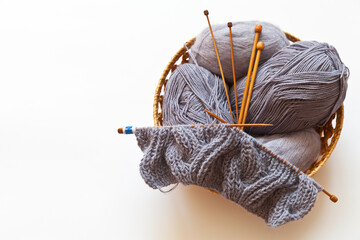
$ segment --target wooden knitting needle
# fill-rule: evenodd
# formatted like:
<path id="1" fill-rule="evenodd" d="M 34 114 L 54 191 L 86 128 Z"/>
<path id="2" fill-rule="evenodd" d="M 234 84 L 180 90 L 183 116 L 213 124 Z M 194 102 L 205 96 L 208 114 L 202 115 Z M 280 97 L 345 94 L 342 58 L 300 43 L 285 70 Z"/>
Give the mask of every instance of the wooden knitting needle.
<path id="1" fill-rule="evenodd" d="M 200 124 L 198 125 L 178 125 L 181 126 L 188 126 L 192 128 L 199 127 L 203 127 L 207 126 L 218 127 L 223 126 L 232 127 L 236 127 L 238 128 L 244 126 L 253 127 L 272 126 L 271 124 Z M 134 132 L 134 130 L 132 126 L 128 126 L 123 128 L 118 128 L 118 133 L 121 134 L 133 134 Z M 177 126 L 162 126 L 160 127 L 169 128 L 173 128 Z"/>
<path id="2" fill-rule="evenodd" d="M 216 115 L 209 111 L 205 109 L 202 109 L 210 115 L 217 119 L 221 122 L 224 123 L 228 123 L 226 121 Z"/>
<path id="3" fill-rule="evenodd" d="M 322 191 L 327 195 L 328 195 L 331 201 L 335 203 L 338 201 L 338 198 L 334 195 L 331 194 L 324 189 Z"/>
<path id="4" fill-rule="evenodd" d="M 264 48 L 264 43 L 259 41 L 256 47 L 257 51 L 255 63 L 253 71 L 249 88 L 247 96 L 246 103 L 244 110 L 243 117 L 242 121 L 239 123 L 245 123 L 249 106 L 251 98 L 253 88 L 256 76 L 258 65 L 260 60 L 261 52 Z"/>
<path id="5" fill-rule="evenodd" d="M 218 124 L 208 125 L 202 124 L 204 125 L 191 125 L 192 129 L 193 128 L 197 126 L 203 127 L 206 126 L 222 126 L 237 127 L 247 125 L 245 126 L 257 125 L 257 126 L 261 124 Z M 135 127 L 134 130 L 132 126 L 128 126 L 124 128 L 119 128 L 118 131 L 119 134 L 133 134 L 135 131 Z M 331 194 L 324 189 L 323 188 L 322 192 L 329 196 L 330 200 L 335 203 L 338 201 L 338 198 L 334 195 Z M 290 166 L 293 170 L 294 169 L 293 165 L 292 165 L 287 162 L 285 163 Z M 173 126 L 164 126 L 166 127 L 173 128 Z M 300 170 L 297 170 L 297 173 L 300 173 Z M 265 125 L 272 125 L 270 124 L 262 124 Z M 281 161 L 285 162 L 284 160 Z M 206 111 L 205 108 L 204 110 Z M 210 111 L 209 114 L 211 113 Z"/>
<path id="6" fill-rule="evenodd" d="M 245 104 L 245 102 L 247 98 L 248 90 L 249 87 L 251 74 L 254 62 L 256 50 L 256 47 L 258 42 L 259 36 L 262 30 L 262 26 L 260 25 L 256 25 L 255 28 L 255 36 L 252 51 L 249 65 L 246 82 L 243 96 L 242 101 L 240 112 L 240 114 L 237 122 L 240 123 L 242 123 L 244 112 L 246 102 Z"/>
<path id="7" fill-rule="evenodd" d="M 215 50 L 219 66 L 224 87 L 227 99 L 227 100 L 229 107 L 231 116 L 234 123 L 235 123 L 233 115 L 231 108 L 230 100 L 229 97 L 228 93 L 224 76 L 218 51 L 215 40 L 212 29 L 208 15 L 210 15 L 209 14 L 208 10 L 205 10 L 204 13 L 205 17 L 206 16 L 209 27 L 210 32 L 212 37 L 213 43 Z"/>
<path id="8" fill-rule="evenodd" d="M 231 29 L 232 25 L 232 22 L 228 22 L 229 32 L 230 41 L 231 53 L 232 64 L 233 78 L 234 92 L 235 96 L 236 112 L 236 121 L 238 124 L 238 105 L 237 96 L 236 79 L 235 69 L 234 58 L 233 44 L 232 37 L 232 33 Z"/>
<path id="9" fill-rule="evenodd" d="M 205 109 L 202 109 L 205 111 L 210 115 L 217 119 L 223 123 L 228 124 L 225 120 L 219 117 L 213 113 Z M 261 124 L 241 124 L 245 126 L 250 126 L 250 125 L 254 127 L 270 126 L 273 126 L 273 124 L 263 124 L 259 123 Z"/>
<path id="10" fill-rule="evenodd" d="M 119 134 L 134 134 L 136 130 L 132 126 L 128 126 L 124 128 L 119 128 L 118 131 Z M 245 125 L 253 125 L 251 124 L 215 124 L 211 125 L 191 125 L 192 129 L 193 128 L 197 126 L 203 127 L 206 126 L 222 126 L 237 127 Z M 330 200 L 335 203 L 338 201 L 338 198 L 334 195 L 331 194 L 324 189 L 323 188 L 322 192 L 329 196 Z M 295 168 L 290 164 L 287 161 L 286 164 L 290 166 L 293 170 Z M 173 128 L 173 126 L 164 126 L 166 127 Z M 300 174 L 300 170 L 296 170 L 298 171 L 296 172 Z M 283 160 L 282 160 L 282 161 L 286 162 Z"/>

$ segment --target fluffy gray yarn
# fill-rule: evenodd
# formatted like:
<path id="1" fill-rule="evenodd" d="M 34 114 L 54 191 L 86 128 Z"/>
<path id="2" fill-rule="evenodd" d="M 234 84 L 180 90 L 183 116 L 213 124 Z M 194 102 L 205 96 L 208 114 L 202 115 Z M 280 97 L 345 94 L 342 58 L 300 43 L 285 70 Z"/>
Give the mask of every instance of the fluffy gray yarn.
<path id="1" fill-rule="evenodd" d="M 282 49 L 262 65 L 258 69 L 246 122 L 253 123 L 267 123 L 274 124 L 274 127 L 252 128 L 247 128 L 246 131 L 253 135 L 274 134 L 291 132 L 314 127 L 321 127 L 328 121 L 331 116 L 342 104 L 345 98 L 347 87 L 347 81 L 349 74 L 349 70 L 342 62 L 335 48 L 325 43 L 320 43 L 313 41 L 301 41 L 293 44 Z M 246 79 L 244 78 L 237 82 L 238 103 L 241 104 Z M 233 108 L 235 108 L 234 91 L 232 88 L 230 94 Z"/>
<path id="2" fill-rule="evenodd" d="M 278 134 L 256 137 L 256 141 L 257 140 L 264 146 L 271 151 L 276 154 L 281 158 L 289 162 L 297 167 L 304 172 L 311 167 L 312 164 L 317 160 L 320 155 L 321 151 L 321 140 L 319 135 L 313 128 L 285 134 Z"/>
<path id="3" fill-rule="evenodd" d="M 250 21 L 248 22 L 234 22 L 232 28 L 232 33 L 234 53 L 234 57 L 236 78 L 240 78 L 246 75 L 250 59 L 255 34 L 254 29 L 257 23 L 262 25 L 262 31 L 259 40 L 265 42 L 265 47 L 261 55 L 260 64 L 264 62 L 281 49 L 290 44 L 283 32 L 277 27 L 269 23 L 256 21 Z M 210 31 L 207 27 L 198 35 L 194 44 L 191 48 L 191 52 L 199 65 L 220 76 L 220 71 Z M 229 85 L 233 85 L 233 77 L 231 56 L 229 32 L 229 29 L 225 23 L 221 25 L 213 25 L 212 27 L 214 36 L 220 57 L 221 62 L 225 78 Z M 191 64 L 195 62 L 194 59 L 190 59 Z"/>
<path id="4" fill-rule="evenodd" d="M 218 127 L 201 127 L 178 126 L 171 128 L 167 127 L 137 128 L 135 132 L 139 146 L 144 154 L 140 166 L 140 173 L 147 184 L 155 190 L 176 183 L 191 184 L 201 186 L 216 191 L 226 198 L 236 203 L 265 220 L 269 226 L 277 226 L 304 217 L 314 205 L 318 192 L 322 190 L 321 186 L 302 172 L 298 173 L 296 167 L 292 168 L 261 145 L 253 138 L 247 134 L 234 128 L 224 126 Z"/>

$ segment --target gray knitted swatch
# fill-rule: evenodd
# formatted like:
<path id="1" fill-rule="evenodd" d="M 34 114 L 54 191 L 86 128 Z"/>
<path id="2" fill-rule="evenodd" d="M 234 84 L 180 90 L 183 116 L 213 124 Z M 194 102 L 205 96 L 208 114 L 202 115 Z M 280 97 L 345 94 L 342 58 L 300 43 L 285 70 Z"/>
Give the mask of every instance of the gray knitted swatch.
<path id="1" fill-rule="evenodd" d="M 194 127 L 182 125 L 172 127 L 160 127 L 136 128 L 135 134 L 139 145 L 144 154 L 140 164 L 140 172 L 145 182 L 154 189 L 160 189 L 171 184 L 180 183 L 187 185 L 196 185 L 216 191 L 226 198 L 240 205 L 249 211 L 264 219 L 269 226 L 275 227 L 293 220 L 297 220 L 303 217 L 310 211 L 314 204 L 318 193 L 323 188 L 311 178 L 301 172 L 295 167 L 289 164 L 258 143 L 254 138 L 242 131 L 226 126 L 213 127 L 209 126 L 202 127 L 198 126 Z"/>

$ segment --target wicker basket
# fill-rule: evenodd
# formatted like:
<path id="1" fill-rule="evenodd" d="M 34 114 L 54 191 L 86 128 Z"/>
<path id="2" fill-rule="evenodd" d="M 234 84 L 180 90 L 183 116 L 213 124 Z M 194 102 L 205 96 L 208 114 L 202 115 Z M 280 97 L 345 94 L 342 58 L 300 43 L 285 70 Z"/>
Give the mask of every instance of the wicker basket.
<path id="1" fill-rule="evenodd" d="M 305 173 L 311 177 L 323 166 L 330 156 L 336 145 L 341 133 L 343 122 L 344 108 L 342 105 L 333 115 L 324 127 L 317 129 L 321 137 L 322 148 L 320 157 Z M 189 50 L 195 41 L 195 37 L 186 43 L 186 47 L 182 47 L 174 56 L 165 68 L 156 88 L 153 106 L 153 117 L 155 126 L 162 126 L 162 111 L 163 95 L 170 72 L 174 71 L 179 64 L 188 63 L 189 55 L 187 51 L 187 47 Z M 289 40 L 293 42 L 300 41 L 300 39 L 286 32 L 285 31 L 286 36 Z M 332 125 L 335 124 L 335 127 Z"/>

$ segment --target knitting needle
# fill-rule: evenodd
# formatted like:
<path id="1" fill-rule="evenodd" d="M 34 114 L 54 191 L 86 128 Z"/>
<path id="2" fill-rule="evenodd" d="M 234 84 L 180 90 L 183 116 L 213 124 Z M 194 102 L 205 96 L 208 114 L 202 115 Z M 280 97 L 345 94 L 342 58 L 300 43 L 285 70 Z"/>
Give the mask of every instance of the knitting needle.
<path id="1" fill-rule="evenodd" d="M 256 47 L 257 51 L 255 63 L 252 75 L 248 93 L 247 95 L 246 104 L 244 109 L 244 113 L 243 118 L 241 123 L 245 123 L 249 106 L 251 98 L 253 88 L 256 76 L 258 65 L 260 60 L 261 52 L 264 48 L 264 43 L 259 41 Z"/>
<path id="2" fill-rule="evenodd" d="M 204 13 L 205 17 L 206 16 L 209 27 L 210 32 L 212 37 L 212 39 L 216 54 L 220 70 L 226 95 L 228 104 L 229 106 L 231 116 L 234 123 L 235 123 L 233 116 L 233 113 L 232 113 L 230 101 L 228 93 L 224 76 L 218 51 L 215 40 L 212 29 L 208 15 L 210 15 L 209 14 L 208 10 L 205 10 Z"/>
<path id="3" fill-rule="evenodd" d="M 205 109 L 203 109 L 203 110 L 212 116 L 217 119 L 221 122 L 224 123 L 228 123 L 226 121 L 216 115 L 209 111 Z"/>
<path id="4" fill-rule="evenodd" d="M 293 170 L 299 174 L 303 173 L 299 170 L 296 166 L 281 158 L 278 158 L 280 161 L 284 163 L 288 166 Z M 334 195 L 331 194 L 324 189 L 322 189 L 322 192 L 326 194 L 328 197 L 329 195 L 330 200 L 335 203 L 338 201 L 338 198 Z M 277 158 L 277 155 L 276 156 Z"/>
<path id="5" fill-rule="evenodd" d="M 302 173 L 300 169 L 299 169 L 294 165 L 287 161 L 282 158 L 278 158 L 277 154 L 276 157 L 282 162 L 288 166 L 293 170 L 299 174 L 301 174 Z M 335 203 L 338 201 L 338 198 L 334 195 L 331 194 L 324 189 L 322 189 L 322 192 L 326 194 L 328 197 L 329 195 L 330 200 Z M 264 146 L 263 148 L 265 148 Z"/>
<path id="6" fill-rule="evenodd" d="M 262 30 L 262 26 L 260 25 L 256 25 L 255 28 L 255 36 L 252 51 L 249 65 L 246 82 L 243 96 L 242 101 L 240 112 L 240 114 L 237 122 L 240 123 L 242 123 L 244 112 L 245 106 L 245 102 L 247 98 L 248 90 L 249 87 L 251 74 L 254 62 L 256 50 L 257 43 L 259 38 L 259 36 Z"/>
<path id="7" fill-rule="evenodd" d="M 334 195 L 331 194 L 324 189 L 322 191 L 327 195 L 328 195 L 331 201 L 335 203 L 338 201 L 338 198 Z"/>
<path id="8" fill-rule="evenodd" d="M 205 124 L 201 125 L 191 125 L 190 127 L 194 128 L 194 127 L 198 126 L 202 127 L 207 126 L 214 126 L 212 127 L 218 126 L 222 126 L 237 127 L 247 125 L 245 126 L 258 125 L 256 126 L 262 125 L 260 124 L 211 124 L 213 125 Z M 135 127 L 134 130 L 132 126 L 126 126 L 128 127 L 120 128 L 118 129 L 118 133 L 121 134 L 134 134 L 135 132 Z M 334 195 L 331 194 L 324 189 L 323 188 L 322 192 L 329 196 L 330 200 L 335 203 L 338 201 L 338 198 Z M 295 170 L 293 165 L 283 160 L 282 161 L 284 162 L 293 169 Z M 164 126 L 166 127 L 173 128 L 173 126 Z M 299 173 L 302 171 L 298 170 L 297 169 L 297 173 Z M 270 125 L 272 124 L 261 124 L 263 125 Z M 205 108 L 204 110 L 206 111 Z"/>
<path id="9" fill-rule="evenodd" d="M 205 109 L 202 109 L 205 111 L 210 115 L 217 119 L 223 123 L 228 124 L 225 120 L 219 117 L 213 113 Z M 256 127 L 267 126 L 273 126 L 273 124 L 251 124 L 251 125 Z M 246 125 L 247 127 L 247 124 L 243 124 Z"/>
<path id="10" fill-rule="evenodd" d="M 181 126 L 188 126 L 192 128 L 199 127 L 211 126 L 214 127 L 226 126 L 231 127 L 239 127 L 246 126 L 253 127 L 272 126 L 271 124 L 201 124 L 199 125 L 178 125 Z M 133 134 L 135 131 L 135 127 L 133 130 L 133 126 L 127 126 L 123 128 L 119 128 L 118 131 L 119 134 Z M 162 126 L 162 127 L 171 129 L 177 126 Z"/>
<path id="11" fill-rule="evenodd" d="M 235 96 L 236 112 L 236 120 L 238 120 L 238 105 L 237 96 L 236 79 L 235 70 L 234 57 L 233 44 L 232 37 L 232 33 L 231 29 L 232 25 L 232 22 L 228 22 L 229 32 L 230 41 L 231 53 L 232 64 L 233 78 L 234 92 Z M 237 121 L 236 121 L 237 123 L 239 122 Z"/>

